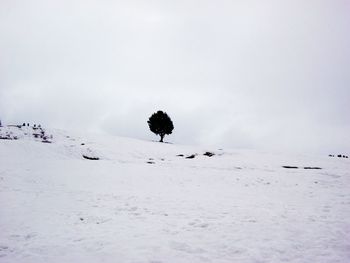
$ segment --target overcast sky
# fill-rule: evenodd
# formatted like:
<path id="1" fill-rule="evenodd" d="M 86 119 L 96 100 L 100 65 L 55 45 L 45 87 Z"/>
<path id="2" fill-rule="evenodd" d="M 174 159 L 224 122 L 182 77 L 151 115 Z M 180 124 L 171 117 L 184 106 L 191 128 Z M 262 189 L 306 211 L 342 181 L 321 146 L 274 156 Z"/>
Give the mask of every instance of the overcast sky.
<path id="1" fill-rule="evenodd" d="M 147 119 L 156 110 L 165 110 L 173 120 L 175 128 L 174 133 L 165 139 L 176 143 L 213 145 L 230 148 L 252 148 L 282 151 L 331 153 L 350 153 L 350 0 L 215 0 L 158 0 L 151 1 L 119 0 L 0 0 L 0 117 L 4 123 L 36 122 L 49 127 L 105 133 L 151 140 L 157 138 L 148 130 Z"/>

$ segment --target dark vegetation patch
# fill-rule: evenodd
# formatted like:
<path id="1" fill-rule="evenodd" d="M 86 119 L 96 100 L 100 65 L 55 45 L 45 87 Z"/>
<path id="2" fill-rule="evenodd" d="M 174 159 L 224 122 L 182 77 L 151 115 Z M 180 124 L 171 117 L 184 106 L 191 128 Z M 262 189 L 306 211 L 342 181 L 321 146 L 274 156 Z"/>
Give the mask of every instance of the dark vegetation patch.
<path id="1" fill-rule="evenodd" d="M 183 154 L 179 154 L 175 156 L 179 157 L 185 157 L 187 160 L 188 159 L 193 159 L 198 155 L 197 153 L 195 154 L 188 155 L 187 154 L 186 158 L 185 155 Z M 207 152 L 204 153 L 203 156 L 211 157 L 215 155 L 215 153 L 207 151 Z"/>
<path id="2" fill-rule="evenodd" d="M 336 154 L 336 157 L 341 158 L 350 158 L 346 155 L 342 154 L 338 154 L 337 156 Z M 335 157 L 335 155 L 334 154 L 330 154 L 327 156 L 331 157 Z"/>
<path id="3" fill-rule="evenodd" d="M 32 134 L 34 138 L 39 138 L 40 136 L 40 134 L 34 133 Z"/>
<path id="4" fill-rule="evenodd" d="M 52 135 L 48 135 L 44 129 L 39 125 L 34 124 L 34 126 L 29 126 L 29 123 L 24 123 L 21 125 L 7 125 L 7 127 L 14 127 L 20 129 L 22 129 L 22 127 L 27 127 L 27 130 L 23 131 L 23 135 L 35 138 L 36 139 L 41 139 L 41 142 L 47 143 L 51 143 L 53 138 L 53 136 Z M 14 135 L 14 132 L 10 130 L 8 131 L 2 131 L 0 128 L 0 139 L 7 140 L 17 140 L 20 138 L 16 135 Z M 31 130 L 33 131 L 29 131 L 29 129 Z"/>

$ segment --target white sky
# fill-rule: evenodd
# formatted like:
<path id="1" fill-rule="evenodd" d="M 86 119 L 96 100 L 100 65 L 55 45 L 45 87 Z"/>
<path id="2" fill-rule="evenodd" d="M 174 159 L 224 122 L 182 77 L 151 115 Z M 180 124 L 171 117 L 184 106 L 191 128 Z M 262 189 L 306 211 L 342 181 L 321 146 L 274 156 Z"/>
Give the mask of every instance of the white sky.
<path id="1" fill-rule="evenodd" d="M 51 127 L 106 133 L 144 139 L 156 139 L 148 129 L 146 121 L 151 114 L 158 110 L 165 110 L 175 122 L 174 134 L 165 139 L 173 142 L 188 144 L 208 144 L 223 147 L 255 148 L 282 151 L 333 153 L 350 153 L 350 0 L 293 0 L 197 1 L 193 0 L 161 1 L 63 0 L 57 1 L 41 0 L 0 0 L 0 117 L 5 123 L 20 122 L 34 122 Z"/>

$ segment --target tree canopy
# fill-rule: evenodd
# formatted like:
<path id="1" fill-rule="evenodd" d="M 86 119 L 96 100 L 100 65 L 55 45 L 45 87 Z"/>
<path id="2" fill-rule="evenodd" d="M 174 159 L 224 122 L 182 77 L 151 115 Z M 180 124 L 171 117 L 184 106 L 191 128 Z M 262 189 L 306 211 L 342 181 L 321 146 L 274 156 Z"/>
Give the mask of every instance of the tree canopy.
<path id="1" fill-rule="evenodd" d="M 158 112 L 152 114 L 148 121 L 148 124 L 151 131 L 156 134 L 160 136 L 160 142 L 164 142 L 163 141 L 165 135 L 170 135 L 172 132 L 174 128 L 173 123 L 171 119 L 167 114 L 166 112 L 160 111 L 156 111 Z"/>

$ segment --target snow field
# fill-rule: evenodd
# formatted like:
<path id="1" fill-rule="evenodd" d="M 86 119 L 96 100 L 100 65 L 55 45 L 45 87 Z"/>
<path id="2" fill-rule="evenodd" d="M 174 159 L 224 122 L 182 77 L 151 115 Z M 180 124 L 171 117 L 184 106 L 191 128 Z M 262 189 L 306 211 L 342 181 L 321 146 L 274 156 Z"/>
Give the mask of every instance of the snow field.
<path id="1" fill-rule="evenodd" d="M 222 150 L 149 142 L 117 137 L 85 135 L 68 135 L 63 131 L 52 131 L 53 143 L 47 144 L 22 135 L 22 131 L 10 128 L 20 139 L 0 141 L 0 262 L 140 262 L 150 263 L 185 262 L 245 263 L 270 262 L 350 262 L 350 169 L 349 161 L 326 157 L 276 154 L 253 151 Z M 281 165 L 320 166 L 322 170 L 284 169 Z M 81 158 L 86 153 L 98 156 L 100 160 L 92 161 Z M 206 150 L 217 154 L 212 157 L 202 156 Z M 199 154 L 193 159 L 185 159 L 189 154 Z M 184 157 L 176 156 L 183 153 Z"/>

